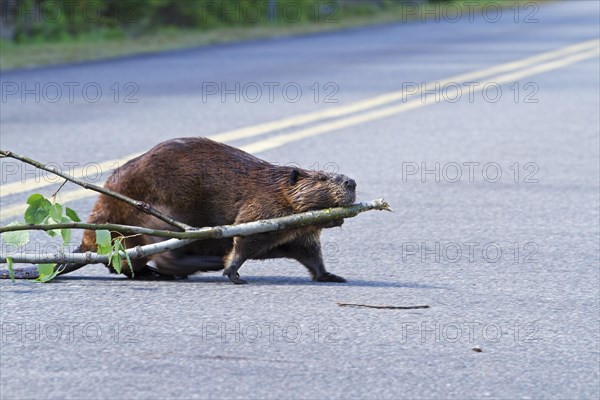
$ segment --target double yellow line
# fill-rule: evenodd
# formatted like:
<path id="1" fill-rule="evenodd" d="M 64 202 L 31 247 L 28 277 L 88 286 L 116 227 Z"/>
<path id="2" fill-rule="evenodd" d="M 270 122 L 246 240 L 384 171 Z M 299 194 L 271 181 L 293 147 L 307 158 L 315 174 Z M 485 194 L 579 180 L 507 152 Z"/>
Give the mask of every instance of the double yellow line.
<path id="1" fill-rule="evenodd" d="M 472 93 L 480 92 L 489 84 L 500 85 L 514 82 L 526 77 L 558 69 L 600 55 L 600 40 L 595 39 L 519 60 L 455 76 L 414 88 L 390 92 L 346 105 L 277 120 L 270 122 L 233 130 L 210 136 L 213 140 L 227 142 L 255 137 L 291 128 L 302 128 L 289 133 L 284 133 L 248 144 L 240 148 L 251 153 L 257 153 L 282 146 L 288 143 L 387 117 L 439 102 L 439 96 L 422 96 L 421 89 L 434 86 L 455 89 L 455 93 L 444 93 L 449 98 L 458 93 L 460 87 L 470 82 L 477 81 L 478 86 L 470 86 Z M 33 180 L 2 185 L 0 197 L 31 191 L 53 184 L 53 182 L 37 182 Z M 84 189 L 61 192 L 61 202 L 68 202 L 96 195 L 97 193 Z M 0 209 L 0 220 L 21 215 L 25 209 L 24 205 L 14 205 Z M 97 165 L 104 171 L 114 168 L 139 155 L 137 152 L 123 158 L 105 161 Z M 72 170 L 74 177 L 86 178 L 86 168 Z"/>

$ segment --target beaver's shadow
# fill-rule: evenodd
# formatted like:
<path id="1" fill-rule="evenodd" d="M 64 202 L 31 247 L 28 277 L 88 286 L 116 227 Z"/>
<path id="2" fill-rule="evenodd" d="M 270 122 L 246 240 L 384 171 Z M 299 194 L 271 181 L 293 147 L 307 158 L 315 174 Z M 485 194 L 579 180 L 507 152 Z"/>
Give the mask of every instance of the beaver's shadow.
<path id="1" fill-rule="evenodd" d="M 315 282 L 306 277 L 272 276 L 258 276 L 246 275 L 241 277 L 249 283 L 245 285 L 234 285 L 235 287 L 272 286 L 306 286 L 347 287 L 367 287 L 390 288 L 431 289 L 450 289 L 446 286 L 430 285 L 411 282 L 389 281 L 361 280 L 349 280 L 345 283 Z M 227 278 L 220 275 L 206 275 L 200 274 L 191 276 L 185 279 L 171 280 L 152 279 L 136 280 L 132 281 L 122 276 L 62 276 L 56 279 L 54 282 L 79 280 L 100 281 L 114 281 L 121 280 L 125 285 L 129 282 L 135 282 L 138 287 L 138 283 L 149 282 L 155 284 L 159 282 L 164 282 L 182 284 L 201 284 L 206 283 L 228 285 L 234 286 Z"/>

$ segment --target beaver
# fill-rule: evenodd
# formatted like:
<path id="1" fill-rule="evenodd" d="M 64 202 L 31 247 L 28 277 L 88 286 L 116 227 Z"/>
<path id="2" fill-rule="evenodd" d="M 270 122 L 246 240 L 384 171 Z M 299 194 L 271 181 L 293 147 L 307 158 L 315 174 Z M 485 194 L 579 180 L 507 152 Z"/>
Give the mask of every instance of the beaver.
<path id="1" fill-rule="evenodd" d="M 114 171 L 105 184 L 106 188 L 152 205 L 157 209 L 177 220 L 195 227 L 227 225 L 285 216 L 306 211 L 351 205 L 355 202 L 356 182 L 344 175 L 271 164 L 239 149 L 204 138 L 178 138 L 161 143 L 142 155 L 129 161 Z M 246 283 L 237 272 L 245 261 L 251 259 L 289 258 L 297 260 L 307 268 L 316 282 L 345 282 L 345 278 L 326 272 L 321 251 L 320 236 L 322 229 L 342 225 L 343 219 L 338 221 L 243 237 L 202 240 L 168 252 L 131 260 L 132 266 L 123 261 L 122 272 L 129 277 L 159 276 L 164 277 L 184 277 L 202 271 L 224 270 L 223 274 L 236 284 Z M 157 229 L 172 229 L 167 223 L 117 199 L 102 194 L 97 200 L 87 222 L 96 224 L 109 223 L 133 225 Z M 127 248 L 159 242 L 167 239 L 145 235 L 138 235 L 125 238 Z M 97 251 L 95 232 L 85 230 L 79 251 Z M 80 268 L 82 264 L 68 264 L 63 273 Z"/>

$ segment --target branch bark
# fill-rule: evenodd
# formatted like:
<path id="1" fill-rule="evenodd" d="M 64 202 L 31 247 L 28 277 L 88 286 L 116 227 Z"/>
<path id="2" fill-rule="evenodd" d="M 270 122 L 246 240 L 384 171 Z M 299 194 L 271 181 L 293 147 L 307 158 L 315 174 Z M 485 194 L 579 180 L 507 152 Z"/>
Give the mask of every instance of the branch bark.
<path id="1" fill-rule="evenodd" d="M 167 237 L 167 232 L 173 238 L 157 243 L 128 249 L 127 253 L 130 258 L 139 258 L 175 249 L 197 240 L 221 238 L 228 238 L 236 236 L 245 236 L 276 231 L 315 224 L 322 224 L 336 220 L 353 217 L 362 212 L 373 210 L 383 210 L 392 211 L 388 203 L 380 199 L 365 203 L 360 203 L 347 207 L 341 207 L 302 213 L 266 220 L 262 220 L 235 225 L 228 225 L 215 227 L 193 228 L 185 232 L 176 232 L 147 230 L 155 233 L 159 232 Z M 24 253 L 9 255 L 4 254 L 0 255 L 0 263 L 6 263 L 6 257 L 11 257 L 15 263 L 80 263 L 84 264 L 97 263 L 108 263 L 108 257 L 91 252 L 84 253 L 42 253 L 38 254 Z M 95 230 L 106 229 L 106 224 L 77 224 L 87 226 L 80 229 L 91 229 Z M 140 231 L 148 228 L 130 227 Z M 125 253 L 121 251 L 121 257 L 125 259 Z M 44 228 L 52 226 L 47 224 Z M 127 227 L 124 225 L 117 225 L 121 227 Z M 137 233 L 132 231 L 128 233 Z"/>
<path id="2" fill-rule="evenodd" d="M 145 234 L 158 237 L 177 238 L 186 238 L 185 233 L 194 231 L 193 227 L 187 232 L 164 230 L 158 230 L 135 226 L 108 223 L 104 224 L 96 224 L 76 222 L 72 222 L 70 223 L 61 223 L 40 225 L 30 224 L 15 225 L 0 227 L 0 233 L 30 230 L 37 230 L 48 231 L 56 229 L 69 229 L 100 230 L 105 230 L 114 231 L 123 234 Z"/>
<path id="3" fill-rule="evenodd" d="M 37 161 L 10 151 L 0 150 L 0 156 L 2 157 L 13 158 L 34 166 L 40 169 L 50 172 L 87 189 L 98 192 L 122 201 L 135 207 L 142 212 L 152 215 L 169 224 L 184 230 L 191 229 L 192 227 L 182 222 L 176 220 L 161 212 L 149 204 L 142 201 L 135 200 L 121 194 L 97 185 L 92 184 L 81 179 L 76 178 L 59 170 L 52 166 L 47 166 Z"/>

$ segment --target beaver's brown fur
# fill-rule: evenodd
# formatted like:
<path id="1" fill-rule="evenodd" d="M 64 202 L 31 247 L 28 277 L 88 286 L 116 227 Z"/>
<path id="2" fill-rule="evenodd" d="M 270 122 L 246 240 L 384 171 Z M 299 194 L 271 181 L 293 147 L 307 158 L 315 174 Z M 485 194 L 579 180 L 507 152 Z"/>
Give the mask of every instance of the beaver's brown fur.
<path id="1" fill-rule="evenodd" d="M 311 171 L 285 166 L 276 166 L 233 147 L 203 138 L 181 138 L 164 142 L 115 170 L 104 187 L 150 204 L 175 219 L 196 227 L 214 226 L 240 223 L 283 216 L 305 211 L 352 204 L 355 199 L 355 181 L 343 175 Z M 225 269 L 224 273 L 235 283 L 245 283 L 236 272 L 247 259 L 294 258 L 308 268 L 315 281 L 344 282 L 343 278 L 326 272 L 321 253 L 320 236 L 322 228 L 342 224 L 340 222 L 326 226 L 308 226 L 277 232 L 243 237 L 199 241 L 179 249 L 145 258 L 132 260 L 134 275 L 125 261 L 122 270 L 128 276 L 142 276 L 150 271 L 172 276 L 185 276 L 201 271 Z M 173 229 L 168 224 L 109 196 L 101 195 L 88 219 L 90 223 L 113 223 L 135 225 L 159 229 Z M 130 247 L 157 242 L 165 239 L 143 235 L 126 239 L 126 247 Z M 91 231 L 85 231 L 81 247 L 81 251 L 96 251 L 95 234 Z"/>

